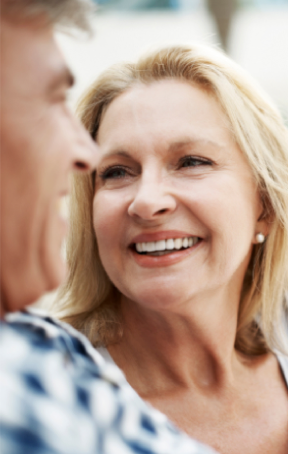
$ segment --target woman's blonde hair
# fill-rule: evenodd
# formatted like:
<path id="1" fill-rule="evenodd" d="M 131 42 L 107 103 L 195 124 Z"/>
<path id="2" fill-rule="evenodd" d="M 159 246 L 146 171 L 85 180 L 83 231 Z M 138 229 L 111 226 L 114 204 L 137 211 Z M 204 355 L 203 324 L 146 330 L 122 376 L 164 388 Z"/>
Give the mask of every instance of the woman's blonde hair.
<path id="1" fill-rule="evenodd" d="M 250 164 L 258 186 L 263 205 L 263 217 L 271 224 L 269 236 L 263 244 L 255 245 L 244 281 L 239 310 L 235 347 L 245 354 L 258 355 L 275 348 L 287 353 L 287 300 L 285 296 L 288 288 L 288 134 L 280 115 L 270 101 L 253 80 L 233 62 L 219 51 L 196 45 L 191 47 L 182 46 L 163 48 L 142 58 L 136 63 L 127 63 L 116 65 L 102 74 L 90 88 L 80 102 L 78 109 L 81 120 L 95 140 L 102 116 L 109 104 L 118 96 L 136 84 L 148 84 L 165 79 L 174 79 L 188 82 L 210 92 L 218 100 L 230 122 L 231 133 Z M 100 261 L 92 220 L 92 206 L 95 174 L 75 177 L 71 203 L 71 227 L 67 245 L 67 256 L 70 274 L 66 284 L 61 291 L 58 314 L 88 336 L 94 345 L 107 345 L 117 341 L 122 332 L 121 319 L 118 310 L 119 293 L 107 276 Z"/>

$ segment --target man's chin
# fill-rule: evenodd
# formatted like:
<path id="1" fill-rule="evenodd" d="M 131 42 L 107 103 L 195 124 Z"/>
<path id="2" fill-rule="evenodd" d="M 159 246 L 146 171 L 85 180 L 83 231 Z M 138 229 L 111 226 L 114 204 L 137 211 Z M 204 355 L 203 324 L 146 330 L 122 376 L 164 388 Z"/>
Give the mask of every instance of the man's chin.
<path id="1" fill-rule="evenodd" d="M 2 301 L 2 308 L 3 314 L 10 312 L 22 311 L 25 307 L 36 303 L 45 293 L 47 291 L 42 282 L 34 280 L 29 283 L 26 281 L 25 285 L 19 285 L 18 289 L 12 288 L 8 288 L 6 292 L 4 293 Z"/>

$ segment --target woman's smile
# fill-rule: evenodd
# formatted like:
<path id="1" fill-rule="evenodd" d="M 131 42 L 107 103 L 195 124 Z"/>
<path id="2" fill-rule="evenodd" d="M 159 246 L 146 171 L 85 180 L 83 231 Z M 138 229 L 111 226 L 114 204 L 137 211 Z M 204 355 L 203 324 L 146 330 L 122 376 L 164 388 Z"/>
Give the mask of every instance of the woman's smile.
<path id="1" fill-rule="evenodd" d="M 158 256 L 170 254 L 176 251 L 183 250 L 190 248 L 194 245 L 199 242 L 200 239 L 197 237 L 187 236 L 183 238 L 170 238 L 166 240 L 155 241 L 148 242 L 136 243 L 131 246 L 135 249 L 138 254 L 147 255 Z"/>
<path id="2" fill-rule="evenodd" d="M 145 267 L 157 267 L 168 266 L 178 262 L 190 255 L 200 243 L 203 240 L 197 236 L 178 231 L 161 231 L 161 232 L 137 235 L 133 240 L 129 246 L 133 258 L 138 265 Z"/>

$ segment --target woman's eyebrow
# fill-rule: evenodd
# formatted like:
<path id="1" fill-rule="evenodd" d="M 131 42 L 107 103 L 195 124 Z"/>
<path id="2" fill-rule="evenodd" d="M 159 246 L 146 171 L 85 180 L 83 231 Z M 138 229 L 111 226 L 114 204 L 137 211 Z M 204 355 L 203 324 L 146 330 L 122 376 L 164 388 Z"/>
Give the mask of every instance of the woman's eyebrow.
<path id="1" fill-rule="evenodd" d="M 222 144 L 209 139 L 199 138 L 195 139 L 183 139 L 173 142 L 168 145 L 168 152 L 175 152 L 184 148 L 188 147 L 192 148 L 198 145 L 207 146 L 211 146 L 218 149 L 223 148 Z M 102 157 L 104 158 L 115 157 L 119 156 L 130 159 L 135 159 L 129 152 L 119 149 L 114 149 L 107 151 L 107 153 L 104 152 Z"/>

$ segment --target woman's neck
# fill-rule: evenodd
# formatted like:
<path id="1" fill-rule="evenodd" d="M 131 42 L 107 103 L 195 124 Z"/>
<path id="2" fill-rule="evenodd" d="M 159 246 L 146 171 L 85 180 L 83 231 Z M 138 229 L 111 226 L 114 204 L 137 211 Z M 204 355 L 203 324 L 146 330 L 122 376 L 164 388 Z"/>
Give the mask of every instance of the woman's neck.
<path id="1" fill-rule="evenodd" d="M 223 303 L 223 295 L 217 299 L 215 294 L 205 301 L 199 297 L 188 304 L 183 304 L 175 310 L 160 310 L 155 311 L 139 305 L 123 297 L 121 307 L 124 329 L 124 335 L 119 343 L 109 347 L 109 351 L 114 360 L 126 375 L 127 379 L 130 383 L 142 397 L 156 393 L 170 393 L 175 389 L 193 387 L 208 391 L 216 387 L 223 387 L 233 380 L 234 375 L 244 359 L 236 353 L 234 347 L 237 324 L 237 314 L 238 304 L 233 301 Z"/>

